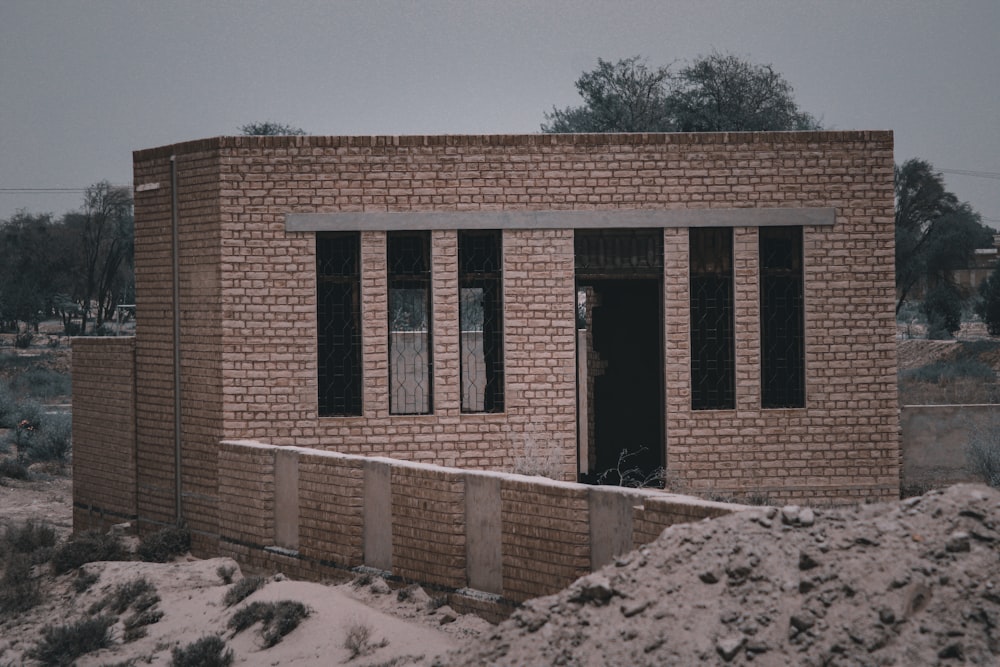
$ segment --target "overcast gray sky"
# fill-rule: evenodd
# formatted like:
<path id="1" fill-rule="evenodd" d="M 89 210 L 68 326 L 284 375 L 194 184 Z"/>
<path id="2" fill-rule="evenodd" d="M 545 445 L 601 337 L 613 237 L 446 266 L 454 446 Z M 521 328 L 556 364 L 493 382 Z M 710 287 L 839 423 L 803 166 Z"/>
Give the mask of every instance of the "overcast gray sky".
<path id="1" fill-rule="evenodd" d="M 994 179 L 944 174 L 949 188 L 977 209 L 993 227 L 1000 225 L 1000 0 L 707 0 L 525 1 L 425 0 L 420 2 L 196 0 L 0 0 L 0 220 L 20 209 L 59 214 L 81 206 L 82 193 L 10 192 L 19 188 L 81 188 L 103 179 L 131 183 L 131 150 L 237 132 L 240 124 L 269 119 L 296 125 L 313 134 L 537 133 L 545 110 L 579 103 L 573 82 L 601 58 L 613 60 L 641 53 L 652 66 L 687 60 L 719 50 L 771 65 L 792 83 L 798 103 L 833 129 L 893 129 L 897 163 L 916 156 L 930 161 L 937 169 L 987 172 Z"/>

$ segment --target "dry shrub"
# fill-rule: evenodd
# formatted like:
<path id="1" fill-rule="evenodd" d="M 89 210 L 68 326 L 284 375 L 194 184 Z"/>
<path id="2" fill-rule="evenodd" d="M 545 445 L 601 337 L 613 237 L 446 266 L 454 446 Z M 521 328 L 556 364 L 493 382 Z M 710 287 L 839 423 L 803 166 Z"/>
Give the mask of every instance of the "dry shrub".
<path id="1" fill-rule="evenodd" d="M 171 667 L 229 667 L 232 663 L 234 658 L 233 651 L 227 647 L 223 639 L 216 635 L 209 635 L 196 641 L 183 648 L 173 648 Z"/>
<path id="2" fill-rule="evenodd" d="M 223 602 L 226 607 L 230 607 L 235 605 L 244 600 L 265 585 L 266 579 L 259 576 L 249 576 L 242 579 L 232 586 L 224 595 Z"/>
<path id="3" fill-rule="evenodd" d="M 227 624 L 235 635 L 252 626 L 258 622 L 262 623 L 260 634 L 265 648 L 269 648 L 280 642 L 282 638 L 296 628 L 301 621 L 309 615 L 309 611 L 301 602 L 287 600 L 272 602 L 254 602 L 237 611 Z"/>
<path id="4" fill-rule="evenodd" d="M 73 624 L 63 625 L 51 625 L 43 628 L 41 640 L 28 652 L 28 656 L 36 660 L 46 667 L 68 667 L 74 664 L 77 658 L 83 655 L 109 646 L 111 642 L 110 629 L 116 620 L 111 616 L 98 616 L 84 619 Z"/>

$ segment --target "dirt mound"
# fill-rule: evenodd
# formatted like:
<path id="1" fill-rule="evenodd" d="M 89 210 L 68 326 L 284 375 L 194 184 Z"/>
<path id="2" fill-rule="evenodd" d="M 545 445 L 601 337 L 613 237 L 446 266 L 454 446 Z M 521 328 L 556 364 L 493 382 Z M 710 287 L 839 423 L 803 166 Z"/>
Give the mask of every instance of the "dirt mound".
<path id="1" fill-rule="evenodd" d="M 580 580 L 559 594 L 530 601 L 489 637 L 437 660 L 439 665 L 696 665 L 863 665 L 1000 664 L 1000 493 L 987 487 L 963 485 L 893 504 L 864 506 L 853 510 L 816 510 L 795 507 L 755 509 L 711 521 L 673 526 L 653 543 Z"/>

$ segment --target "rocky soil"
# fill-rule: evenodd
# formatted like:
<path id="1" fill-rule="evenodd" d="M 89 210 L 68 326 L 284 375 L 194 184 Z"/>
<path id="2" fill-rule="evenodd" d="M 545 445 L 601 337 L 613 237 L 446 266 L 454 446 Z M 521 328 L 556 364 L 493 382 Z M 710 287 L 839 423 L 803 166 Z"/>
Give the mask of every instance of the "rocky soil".
<path id="1" fill-rule="evenodd" d="M 438 659 L 434 665 L 901 665 L 1000 665 L 1000 493 L 985 486 L 961 485 L 897 503 L 827 511 L 795 507 L 756 509 L 710 521 L 672 527 L 651 544 L 578 581 L 562 593 L 530 601 L 490 635 Z"/>

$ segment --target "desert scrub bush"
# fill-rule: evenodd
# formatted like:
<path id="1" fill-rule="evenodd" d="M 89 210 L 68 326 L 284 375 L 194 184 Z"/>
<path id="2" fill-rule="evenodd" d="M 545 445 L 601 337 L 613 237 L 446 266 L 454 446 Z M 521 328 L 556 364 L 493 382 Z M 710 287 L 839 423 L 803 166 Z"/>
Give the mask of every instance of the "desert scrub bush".
<path id="1" fill-rule="evenodd" d="M 216 635 L 210 635 L 193 642 L 184 648 L 174 647 L 172 654 L 171 667 L 227 667 L 233 663 L 233 650 L 228 649 L 223 639 Z"/>
<path id="2" fill-rule="evenodd" d="M 55 574 L 62 574 L 89 562 L 104 561 L 114 561 L 129 560 L 129 555 L 118 536 L 94 531 L 88 531 L 74 536 L 55 551 L 52 560 L 52 564 Z"/>
<path id="3" fill-rule="evenodd" d="M 0 460 L 0 479 L 5 478 L 22 480 L 26 480 L 30 478 L 30 472 L 24 464 L 13 457 L 6 457 Z"/>
<path id="4" fill-rule="evenodd" d="M 80 594 L 88 590 L 94 584 L 98 581 L 100 576 L 98 572 L 90 572 L 80 569 L 76 578 L 73 579 L 73 588 L 76 593 Z"/>
<path id="5" fill-rule="evenodd" d="M 7 557 L 2 579 L 0 577 L 0 615 L 20 614 L 37 605 L 41 600 L 41 595 L 39 581 L 32 576 L 32 564 L 29 556 L 22 553 L 16 553 Z"/>
<path id="6" fill-rule="evenodd" d="M 137 554 L 141 561 L 162 563 L 170 561 L 176 556 L 186 553 L 190 547 L 190 532 L 187 528 L 170 526 L 150 534 L 143 538 L 137 550 Z"/>
<path id="7" fill-rule="evenodd" d="M 146 609 L 141 611 L 136 611 L 124 619 L 123 624 L 124 629 L 122 638 L 123 642 L 128 643 L 135 641 L 146 636 L 147 632 L 146 626 L 153 624 L 161 620 L 164 615 L 163 611 L 156 609 Z"/>
<path id="8" fill-rule="evenodd" d="M 226 607 L 230 607 L 242 601 L 264 586 L 266 582 L 265 578 L 258 576 L 251 576 L 243 578 L 226 591 L 223 602 Z"/>
<path id="9" fill-rule="evenodd" d="M 233 576 L 235 573 L 237 568 L 233 565 L 221 565 L 217 568 L 216 573 L 225 585 L 230 585 L 233 581 Z"/>
<path id="10" fill-rule="evenodd" d="M 48 368 L 35 366 L 28 368 L 13 377 L 10 384 L 15 394 L 41 400 L 47 400 L 61 396 L 67 396 L 71 394 L 71 380 L 68 374 L 59 372 Z"/>
<path id="11" fill-rule="evenodd" d="M 141 577 L 117 586 L 103 598 L 93 604 L 89 610 L 91 614 L 96 614 L 105 609 L 109 610 L 115 614 L 121 614 L 134 605 L 137 611 L 143 611 L 155 605 L 160 599 L 153 584 L 146 577 Z"/>
<path id="12" fill-rule="evenodd" d="M 1000 488 L 1000 420 L 995 418 L 986 424 L 974 426 L 970 431 L 969 440 L 966 445 L 965 452 L 967 468 L 976 475 L 982 478 L 985 483 L 994 488 Z"/>
<path id="13" fill-rule="evenodd" d="M 111 642 L 110 629 L 116 620 L 110 616 L 88 617 L 73 624 L 45 626 L 42 630 L 42 637 L 34 647 L 26 654 L 46 667 L 68 667 L 75 664 L 77 658 L 93 651 L 109 646 Z"/>
<path id="14" fill-rule="evenodd" d="M 952 360 L 941 360 L 916 368 L 901 372 L 901 379 L 938 384 L 959 379 L 968 378 L 987 380 L 994 379 L 995 373 L 992 367 L 978 360 L 967 358 Z"/>
<path id="15" fill-rule="evenodd" d="M 89 613 L 96 614 L 106 609 L 115 614 L 122 614 L 130 608 L 134 610 L 132 614 L 124 619 L 123 641 L 127 643 L 146 636 L 146 626 L 159 621 L 163 616 L 163 612 L 152 608 L 161 600 L 154 585 L 145 578 L 138 578 L 120 585 L 102 599 L 91 606 Z"/>
<path id="16" fill-rule="evenodd" d="M 6 554 L 23 555 L 30 560 L 32 565 L 38 565 L 50 561 L 55 551 L 56 537 L 54 528 L 47 523 L 28 520 L 20 524 L 9 525 L 0 544 L 0 555 Z"/>
<path id="17" fill-rule="evenodd" d="M 10 428 L 14 426 L 15 422 L 15 414 L 17 402 L 12 390 L 6 380 L 0 379 L 0 428 Z"/>
<path id="18" fill-rule="evenodd" d="M 0 444 L 7 452 L 12 445 L 16 449 L 18 461 L 22 463 L 27 462 L 26 455 L 33 441 L 39 434 L 42 422 L 45 417 L 42 407 L 33 401 L 25 401 L 16 404 L 12 414 L 13 423 Z"/>
<path id="19" fill-rule="evenodd" d="M 233 631 L 234 636 L 257 623 L 261 623 L 260 635 L 263 640 L 264 648 L 269 648 L 280 642 L 282 638 L 296 628 L 301 620 L 309 616 L 309 611 L 302 603 L 288 600 L 270 602 L 254 602 L 242 608 L 235 613 L 228 623 L 228 627 Z"/>
<path id="20" fill-rule="evenodd" d="M 370 625 L 359 621 L 354 621 L 348 627 L 346 631 L 343 646 L 349 653 L 349 661 L 362 656 L 368 655 L 380 648 L 387 646 L 389 642 L 384 638 L 377 642 L 372 642 L 372 629 Z"/>
<path id="21" fill-rule="evenodd" d="M 72 420 L 70 415 L 64 414 L 49 414 L 38 425 L 34 434 L 26 443 L 23 452 L 19 451 L 23 459 L 29 463 L 46 462 L 55 462 L 61 464 L 68 462 L 72 448 Z"/>

